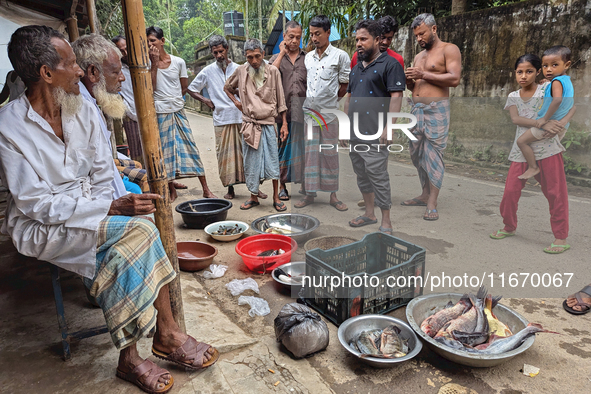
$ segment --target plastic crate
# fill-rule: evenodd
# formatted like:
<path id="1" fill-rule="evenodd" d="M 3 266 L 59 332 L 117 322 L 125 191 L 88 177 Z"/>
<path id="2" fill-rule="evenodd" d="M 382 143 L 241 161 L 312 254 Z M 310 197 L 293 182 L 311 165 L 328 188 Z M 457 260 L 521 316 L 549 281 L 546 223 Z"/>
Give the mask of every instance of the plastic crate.
<path id="1" fill-rule="evenodd" d="M 309 278 L 301 294 L 306 304 L 313 308 L 337 326 L 349 318 L 361 314 L 384 314 L 405 305 L 416 296 L 422 295 L 425 263 L 425 249 L 421 247 L 384 233 L 376 232 L 365 236 L 359 241 L 332 249 L 326 250 L 316 249 L 306 252 L 306 276 Z M 350 278 L 351 286 L 347 284 L 331 289 L 330 282 L 325 286 L 321 285 L 323 277 L 331 277 Z M 387 283 L 387 277 L 421 277 L 421 280 L 407 280 L 406 286 L 399 287 L 391 280 Z M 370 282 L 370 276 L 378 278 Z M 359 286 L 360 278 L 363 283 Z M 365 273 L 367 279 L 363 280 Z"/>

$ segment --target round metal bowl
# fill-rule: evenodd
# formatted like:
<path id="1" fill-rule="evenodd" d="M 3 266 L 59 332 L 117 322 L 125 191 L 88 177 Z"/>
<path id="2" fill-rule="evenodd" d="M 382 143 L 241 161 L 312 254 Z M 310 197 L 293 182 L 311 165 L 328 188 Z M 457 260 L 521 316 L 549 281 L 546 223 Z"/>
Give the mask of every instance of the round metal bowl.
<path id="1" fill-rule="evenodd" d="M 512 358 L 528 349 L 534 342 L 535 336 L 530 337 L 520 346 L 512 351 L 496 355 L 483 355 L 465 352 L 460 350 L 453 349 L 438 342 L 424 333 L 420 328 L 421 323 L 429 316 L 441 310 L 450 301 L 454 304 L 458 302 L 462 295 L 457 293 L 442 293 L 425 295 L 415 298 L 407 305 L 406 312 L 407 320 L 412 328 L 422 340 L 426 342 L 429 348 L 441 356 L 449 360 L 459 364 L 471 367 L 490 367 L 498 365 Z M 494 309 L 494 313 L 499 320 L 506 324 L 514 334 L 523 329 L 527 326 L 528 322 L 524 317 L 502 304 L 498 304 Z"/>
<path id="2" fill-rule="evenodd" d="M 276 287 L 280 292 L 290 295 L 294 294 L 293 295 L 297 297 L 297 295 L 302 286 L 301 284 L 288 283 L 283 281 L 278 278 L 277 269 L 279 268 L 288 274 L 293 276 L 297 276 L 301 274 L 305 274 L 305 262 L 290 262 L 274 269 L 272 272 L 272 277 L 275 281 Z"/>
<path id="3" fill-rule="evenodd" d="M 226 221 L 222 221 L 211 224 L 205 227 L 204 231 L 213 238 L 220 241 L 226 242 L 233 241 L 242 237 L 249 228 L 248 224 L 240 221 L 235 221 L 230 220 Z M 237 234 L 228 235 L 224 235 L 212 234 L 218 230 L 219 226 L 233 227 L 237 225 L 241 230 L 241 232 Z"/>
<path id="4" fill-rule="evenodd" d="M 291 233 L 287 234 L 282 234 L 292 238 L 299 242 L 310 235 L 315 230 L 319 227 L 320 223 L 319 220 L 309 215 L 292 213 L 281 213 L 279 214 L 274 214 L 255 219 L 251 224 L 252 229 L 258 233 L 263 234 L 268 234 L 265 230 L 268 225 L 291 230 Z"/>
<path id="5" fill-rule="evenodd" d="M 185 224 L 188 228 L 201 229 L 212 223 L 223 221 L 227 218 L 228 210 L 232 207 L 232 203 L 230 201 L 223 199 L 198 199 L 196 200 L 191 200 L 177 205 L 175 209 L 178 213 L 180 213 Z"/>
<path id="6" fill-rule="evenodd" d="M 381 315 L 370 314 L 368 315 L 360 315 L 349 319 L 342 323 L 338 330 L 338 337 L 341 344 L 344 348 L 363 362 L 374 367 L 381 368 L 392 367 L 409 360 L 415 357 L 422 350 L 422 345 L 414 332 L 407 323 L 399 319 L 393 317 Z M 360 333 L 367 330 L 378 329 L 383 329 L 392 324 L 397 326 L 401 329 L 400 337 L 404 339 L 408 339 L 408 344 L 410 351 L 406 356 L 398 358 L 387 359 L 377 358 L 361 358 L 361 353 L 350 346 L 349 343 Z"/>

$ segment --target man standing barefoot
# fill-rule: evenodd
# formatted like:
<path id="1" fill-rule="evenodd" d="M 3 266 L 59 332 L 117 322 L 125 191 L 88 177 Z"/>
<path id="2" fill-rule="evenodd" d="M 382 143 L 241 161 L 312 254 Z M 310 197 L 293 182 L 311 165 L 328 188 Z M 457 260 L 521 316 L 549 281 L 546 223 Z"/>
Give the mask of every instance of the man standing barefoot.
<path id="1" fill-rule="evenodd" d="M 450 114 L 449 97 L 449 88 L 457 86 L 460 82 L 461 64 L 461 55 L 459 49 L 456 45 L 444 42 L 439 39 L 433 14 L 424 13 L 415 18 L 411 27 L 419 45 L 424 49 L 414 59 L 413 66 L 406 69 L 407 86 L 412 91 L 413 105 L 411 113 L 417 117 L 417 125 L 411 130 L 418 140 L 410 142 L 409 148 L 412 161 L 418 171 L 422 188 L 422 194 L 415 198 L 401 202 L 405 206 L 427 206 L 423 219 L 432 221 L 438 219 L 437 200 L 442 183 L 444 173 L 443 152 L 446 146 L 448 135 Z"/>

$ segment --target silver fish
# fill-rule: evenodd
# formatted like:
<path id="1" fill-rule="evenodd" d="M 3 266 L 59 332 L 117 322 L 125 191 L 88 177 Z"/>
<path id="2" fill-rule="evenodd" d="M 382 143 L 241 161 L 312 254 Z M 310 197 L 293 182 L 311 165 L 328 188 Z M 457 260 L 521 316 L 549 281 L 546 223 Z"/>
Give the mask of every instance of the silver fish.
<path id="1" fill-rule="evenodd" d="M 489 334 L 488 320 L 486 314 L 484 313 L 485 305 L 485 299 L 487 295 L 486 287 L 481 286 L 476 297 L 470 296 L 472 302 L 476 313 L 476 324 L 472 332 L 456 330 L 451 331 L 452 337 L 464 344 L 470 346 L 475 346 L 483 343 L 488 340 Z"/>
<path id="2" fill-rule="evenodd" d="M 380 353 L 378 345 L 376 344 L 380 337 L 381 330 L 370 330 L 361 332 L 358 337 L 355 341 L 356 346 L 361 353 L 375 355 Z"/>
<path id="3" fill-rule="evenodd" d="M 394 325 L 392 325 L 387 327 L 382 331 L 380 345 L 380 352 L 384 355 L 389 355 L 394 354 L 398 352 L 407 354 L 408 350 L 408 346 L 403 343 L 405 342 L 399 335 L 401 331 L 400 328 Z M 406 351 L 403 350 L 406 346 Z"/>
<path id="4" fill-rule="evenodd" d="M 452 320 L 457 318 L 469 310 L 472 305 L 468 295 L 466 293 L 454 306 L 446 305 L 446 308 L 428 317 L 422 322 L 420 327 L 422 331 L 430 337 L 434 337 L 439 332 L 442 327 Z"/>
<path id="5" fill-rule="evenodd" d="M 480 345 L 473 349 L 465 348 L 466 351 L 482 354 L 499 354 L 511 351 L 517 348 L 530 337 L 541 332 L 558 334 L 559 333 L 544 329 L 540 324 L 534 323 L 529 323 L 526 328 L 511 336 L 510 337 L 502 338 L 493 335 L 490 343 Z"/>

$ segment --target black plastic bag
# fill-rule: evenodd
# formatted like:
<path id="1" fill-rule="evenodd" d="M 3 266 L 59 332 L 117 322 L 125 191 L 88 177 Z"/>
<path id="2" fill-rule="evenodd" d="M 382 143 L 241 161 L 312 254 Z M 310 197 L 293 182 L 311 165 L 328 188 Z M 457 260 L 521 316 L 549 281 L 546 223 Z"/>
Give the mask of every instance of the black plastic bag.
<path id="1" fill-rule="evenodd" d="M 313 312 L 309 307 L 296 303 L 291 303 L 283 306 L 283 307 L 274 321 L 275 332 L 277 341 L 282 343 L 288 351 L 292 353 L 295 358 L 302 358 L 308 356 L 325 349 L 329 343 L 329 331 L 326 324 L 317 313 Z"/>

